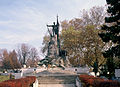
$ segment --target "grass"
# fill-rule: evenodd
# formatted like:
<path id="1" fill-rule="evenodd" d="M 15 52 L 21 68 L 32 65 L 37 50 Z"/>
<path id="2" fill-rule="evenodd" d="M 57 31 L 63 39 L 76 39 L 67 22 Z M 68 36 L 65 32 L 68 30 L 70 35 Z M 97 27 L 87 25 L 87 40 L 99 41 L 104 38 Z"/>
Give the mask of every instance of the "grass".
<path id="1" fill-rule="evenodd" d="M 1 75 L 0 76 L 0 82 L 7 80 L 9 80 L 9 76 Z"/>

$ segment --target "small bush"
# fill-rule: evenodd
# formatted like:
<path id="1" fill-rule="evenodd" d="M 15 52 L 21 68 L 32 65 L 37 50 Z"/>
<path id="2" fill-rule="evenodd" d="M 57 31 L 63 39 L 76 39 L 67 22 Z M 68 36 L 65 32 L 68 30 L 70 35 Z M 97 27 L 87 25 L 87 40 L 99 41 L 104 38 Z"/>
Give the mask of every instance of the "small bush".
<path id="1" fill-rule="evenodd" d="M 0 87 L 30 87 L 30 85 L 34 83 L 36 79 L 36 77 L 34 76 L 26 76 L 28 77 L 18 79 L 14 79 L 5 81 L 0 83 Z"/>
<path id="2" fill-rule="evenodd" d="M 97 87 L 120 87 L 120 83 L 116 81 L 110 80 L 105 80 L 101 78 L 96 77 L 87 75 L 80 75 L 79 78 L 81 81 L 82 82 L 85 84 L 85 87 L 90 87 L 88 86 Z"/>

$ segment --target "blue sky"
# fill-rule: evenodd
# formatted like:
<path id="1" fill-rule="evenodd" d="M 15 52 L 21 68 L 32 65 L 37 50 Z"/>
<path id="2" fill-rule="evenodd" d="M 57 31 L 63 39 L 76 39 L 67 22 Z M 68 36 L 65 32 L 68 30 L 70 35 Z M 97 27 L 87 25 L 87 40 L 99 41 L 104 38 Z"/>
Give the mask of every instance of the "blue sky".
<path id="1" fill-rule="evenodd" d="M 81 16 L 80 15 L 80 11 L 84 9 L 88 9 L 94 6 L 103 6 L 106 4 L 105 0 L 0 0 L 0 49 L 5 48 L 9 50 L 15 49 L 18 44 L 23 43 L 27 43 L 35 47 L 40 48 L 41 48 L 42 44 L 43 37 L 47 32 L 46 24 L 52 24 L 54 20 L 55 22 L 56 20 L 56 16 L 58 13 L 59 17 L 60 22 L 61 21 L 67 19 L 65 20 L 69 20 L 73 18 Z"/>

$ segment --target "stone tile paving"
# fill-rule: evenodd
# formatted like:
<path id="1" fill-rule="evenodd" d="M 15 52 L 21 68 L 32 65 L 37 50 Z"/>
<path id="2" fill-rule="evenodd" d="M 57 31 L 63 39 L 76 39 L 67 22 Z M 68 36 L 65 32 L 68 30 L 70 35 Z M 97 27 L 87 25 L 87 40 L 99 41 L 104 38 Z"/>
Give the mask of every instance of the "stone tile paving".
<path id="1" fill-rule="evenodd" d="M 77 74 L 71 71 L 63 70 L 47 70 L 37 73 L 36 74 L 39 84 L 39 87 L 75 87 L 75 80 L 77 76 Z"/>
<path id="2" fill-rule="evenodd" d="M 75 87 L 75 84 L 41 84 L 37 87 Z"/>

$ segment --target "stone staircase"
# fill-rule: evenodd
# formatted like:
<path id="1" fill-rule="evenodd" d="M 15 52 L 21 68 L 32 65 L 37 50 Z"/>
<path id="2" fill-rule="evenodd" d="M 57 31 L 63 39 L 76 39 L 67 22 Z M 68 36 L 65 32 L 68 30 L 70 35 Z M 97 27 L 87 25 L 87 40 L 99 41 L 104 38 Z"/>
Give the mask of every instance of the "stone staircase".
<path id="1" fill-rule="evenodd" d="M 57 76 L 41 76 L 37 77 L 39 84 L 75 84 L 75 80 L 77 76 L 75 75 L 61 75 Z"/>

